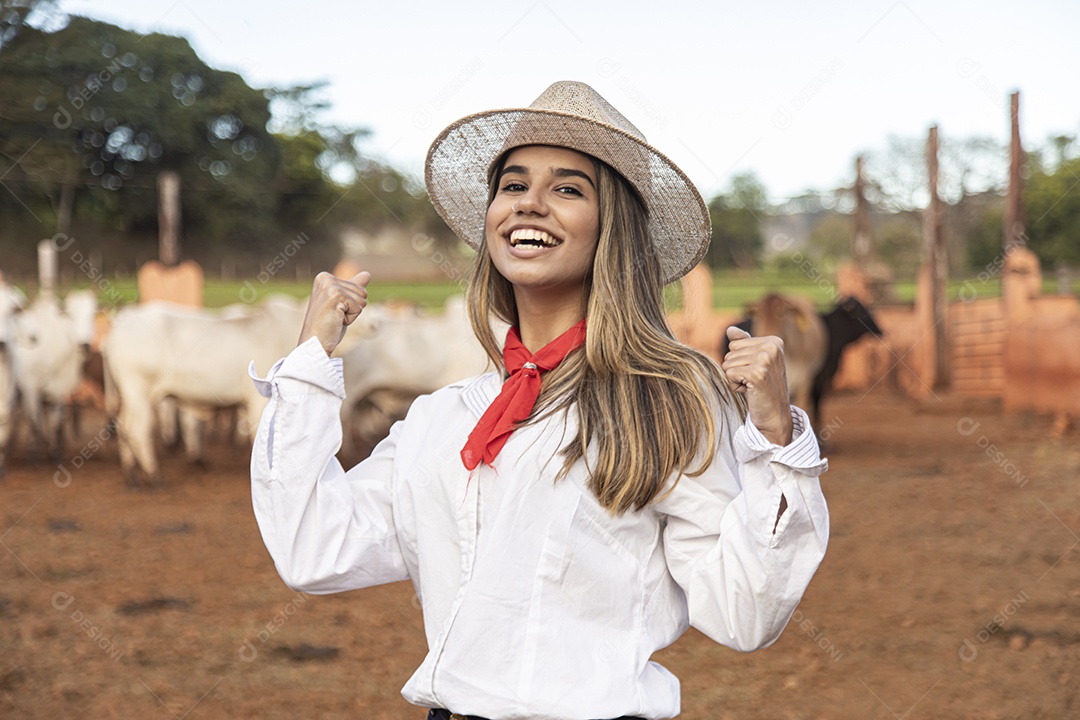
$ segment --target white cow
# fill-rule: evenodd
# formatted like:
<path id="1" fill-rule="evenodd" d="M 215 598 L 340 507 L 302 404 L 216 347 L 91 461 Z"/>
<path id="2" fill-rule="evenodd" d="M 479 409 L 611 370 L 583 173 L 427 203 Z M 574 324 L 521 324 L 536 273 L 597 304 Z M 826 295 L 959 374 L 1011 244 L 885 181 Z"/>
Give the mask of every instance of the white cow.
<path id="1" fill-rule="evenodd" d="M 50 291 L 40 294 L 28 308 L 15 316 L 12 360 L 22 408 L 30 423 L 34 446 L 44 439 L 48 454 L 54 460 L 60 460 L 63 442 L 63 420 L 70 397 L 76 392 L 82 379 L 82 369 L 92 336 L 97 307 L 96 296 L 90 291 L 71 292 L 63 305 Z"/>
<path id="2" fill-rule="evenodd" d="M 26 306 L 26 297 L 17 289 L 8 285 L 0 278 L 0 479 L 6 474 L 6 456 L 13 430 L 17 393 L 13 360 L 14 316 Z"/>
<path id="3" fill-rule="evenodd" d="M 254 360 L 257 372 L 266 373 L 274 362 L 295 347 L 304 313 L 303 307 L 295 302 L 271 302 L 256 306 L 244 315 L 195 310 L 165 303 L 152 303 L 124 309 L 116 315 L 103 348 L 106 376 L 107 411 L 117 414 L 121 463 L 130 483 L 135 481 L 136 464 L 154 483 L 160 481 L 160 470 L 154 447 L 154 430 L 157 407 L 166 398 L 174 398 L 182 410 L 181 424 L 183 428 L 207 408 L 240 406 L 249 418 L 258 419 L 266 402 L 256 390 L 247 373 L 248 363 Z"/>
<path id="4" fill-rule="evenodd" d="M 354 452 L 352 427 L 354 409 L 366 398 L 377 392 L 388 391 L 396 396 L 409 395 L 413 397 L 436 390 L 448 384 L 483 372 L 490 367 L 490 362 L 472 331 L 463 297 L 456 296 L 447 300 L 441 313 L 423 314 L 414 311 L 380 312 L 371 319 L 373 330 L 355 341 L 355 345 L 342 357 L 346 398 L 341 410 L 344 431 L 343 453 L 350 457 Z M 495 335 L 503 337 L 507 329 L 504 325 Z M 374 402 L 376 409 L 384 406 L 385 402 Z M 361 313 L 361 318 L 370 311 L 370 306 Z"/>
<path id="5" fill-rule="evenodd" d="M 167 445 L 182 444 L 187 460 L 205 469 L 205 453 L 204 440 L 207 428 L 213 420 L 226 420 L 226 437 L 234 441 L 239 437 L 250 442 L 260 415 L 249 416 L 245 404 L 221 409 L 184 402 L 170 396 L 160 402 L 157 415 L 161 437 Z M 283 294 L 275 293 L 266 296 L 258 307 L 243 303 L 226 306 L 212 312 L 222 319 L 232 319 L 250 316 L 254 312 L 269 312 L 303 318 L 308 301 Z M 334 354 L 337 358 L 354 346 L 360 338 L 371 334 L 383 312 L 382 308 L 370 305 L 361 317 L 351 324 Z"/>

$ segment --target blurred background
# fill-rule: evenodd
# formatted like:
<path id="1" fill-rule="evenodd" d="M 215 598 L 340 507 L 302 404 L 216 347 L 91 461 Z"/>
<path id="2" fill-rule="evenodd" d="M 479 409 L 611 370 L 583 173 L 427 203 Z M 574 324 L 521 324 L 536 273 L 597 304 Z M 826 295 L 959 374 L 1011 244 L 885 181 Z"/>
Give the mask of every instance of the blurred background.
<path id="1" fill-rule="evenodd" d="M 1066 271 L 1080 261 L 1080 247 L 1069 234 L 1080 214 L 1078 194 L 1067 192 L 1079 173 L 1080 96 L 1067 90 L 1079 58 L 1068 32 L 1080 22 L 1074 3 L 1035 2 L 1023 11 L 993 2 L 974 12 L 961 4 L 879 3 L 852 10 L 837 2 L 814 4 L 667 6 L 662 14 L 650 3 L 598 3 L 570 10 L 542 2 L 509 8 L 501 4 L 386 6 L 281 3 L 115 2 L 4 0 L 0 20 L 0 270 L 18 283 L 36 282 L 36 242 L 60 232 L 75 237 L 84 256 L 130 300 L 136 268 L 159 255 L 159 178 L 168 171 L 179 179 L 178 257 L 201 264 L 212 306 L 236 296 L 215 284 L 259 277 L 308 285 L 311 276 L 346 257 L 375 271 L 376 279 L 445 283 L 467 257 L 424 198 L 421 161 L 433 136 L 450 121 L 481 109 L 527 105 L 553 80 L 571 78 L 591 83 L 690 175 L 708 200 L 715 228 L 709 268 L 731 277 L 731 297 L 716 287 L 720 307 L 737 307 L 762 289 L 762 276 L 786 275 L 782 283 L 812 285 L 797 266 L 808 257 L 825 273 L 850 256 L 855 210 L 856 158 L 863 158 L 865 210 L 875 257 L 890 268 L 901 298 L 911 299 L 920 255 L 923 208 L 928 204 L 925 139 L 930 126 L 940 127 L 940 191 L 951 278 L 973 276 L 1000 252 L 1008 170 L 1009 93 L 1023 91 L 1024 171 L 1029 243 L 1044 265 Z M 60 263 L 69 284 L 87 284 L 76 266 Z"/>

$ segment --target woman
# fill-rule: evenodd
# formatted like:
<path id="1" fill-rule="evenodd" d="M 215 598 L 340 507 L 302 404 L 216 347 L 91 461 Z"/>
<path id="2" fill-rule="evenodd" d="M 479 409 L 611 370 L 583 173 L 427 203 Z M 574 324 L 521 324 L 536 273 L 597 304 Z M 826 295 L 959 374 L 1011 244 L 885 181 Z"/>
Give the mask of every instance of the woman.
<path id="1" fill-rule="evenodd" d="M 649 657 L 693 625 L 717 641 L 747 652 L 777 639 L 824 554 L 829 520 L 817 477 L 826 468 L 804 412 L 788 405 L 781 345 L 777 338 L 751 338 L 735 328 L 723 369 L 673 339 L 664 319 L 661 289 L 700 261 L 709 240 L 708 214 L 701 197 L 678 168 L 645 142 L 639 131 L 586 84 L 564 82 L 553 85 L 530 108 L 480 113 L 446 128 L 429 151 L 426 181 L 432 201 L 454 231 L 478 251 L 467 294 L 473 330 L 501 372 L 486 373 L 421 397 L 367 460 L 345 473 L 334 457 L 342 436 L 337 411 L 343 395 L 340 363 L 327 357 L 366 304 L 367 272 L 343 282 L 324 274 L 316 279 L 298 348 L 258 383 L 271 400 L 261 422 L 252 457 L 253 502 L 265 543 L 287 585 L 324 594 L 410 578 L 423 605 L 429 654 L 402 691 L 406 700 L 431 709 L 429 718 L 669 718 L 679 714 L 679 681 Z M 496 320 L 513 326 L 502 344 L 491 328 Z"/>

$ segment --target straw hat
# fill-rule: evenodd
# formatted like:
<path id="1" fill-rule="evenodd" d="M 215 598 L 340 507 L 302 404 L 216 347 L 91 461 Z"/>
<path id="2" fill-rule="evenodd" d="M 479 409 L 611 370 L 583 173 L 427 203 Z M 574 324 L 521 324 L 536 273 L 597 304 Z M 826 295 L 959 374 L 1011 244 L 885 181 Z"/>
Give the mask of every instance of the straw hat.
<path id="1" fill-rule="evenodd" d="M 665 284 L 678 279 L 699 263 L 706 251 L 711 237 L 709 214 L 705 202 L 688 177 L 671 160 L 647 143 L 642 133 L 591 87 L 581 82 L 561 81 L 552 85 L 528 108 L 497 110 L 470 115 L 450 125 L 436 138 L 428 152 L 425 171 L 426 186 L 433 205 L 454 232 L 476 250 L 484 236 L 489 176 L 496 161 L 508 150 L 525 145 L 548 145 L 565 147 L 596 157 L 614 168 L 636 188 L 648 210 L 650 235 L 659 258 Z"/>

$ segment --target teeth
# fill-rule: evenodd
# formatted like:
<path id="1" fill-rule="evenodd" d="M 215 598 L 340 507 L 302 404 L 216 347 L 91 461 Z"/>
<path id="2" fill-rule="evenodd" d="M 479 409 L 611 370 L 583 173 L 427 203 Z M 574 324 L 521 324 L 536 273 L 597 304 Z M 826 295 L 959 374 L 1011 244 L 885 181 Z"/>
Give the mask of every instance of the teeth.
<path id="1" fill-rule="evenodd" d="M 516 246 L 522 243 L 522 241 L 535 241 L 540 243 L 541 245 L 551 247 L 557 245 L 558 241 L 547 233 L 540 230 L 529 228 L 515 229 L 510 236 L 511 245 Z"/>

